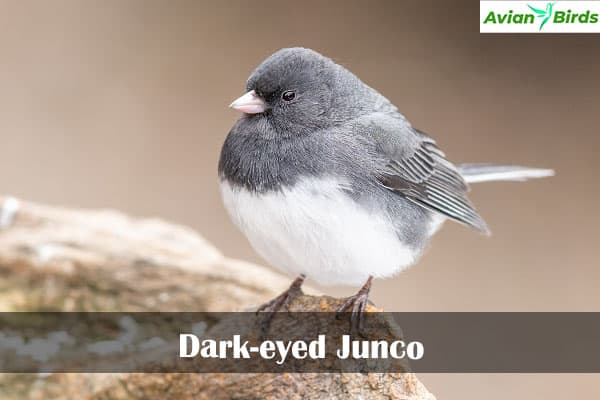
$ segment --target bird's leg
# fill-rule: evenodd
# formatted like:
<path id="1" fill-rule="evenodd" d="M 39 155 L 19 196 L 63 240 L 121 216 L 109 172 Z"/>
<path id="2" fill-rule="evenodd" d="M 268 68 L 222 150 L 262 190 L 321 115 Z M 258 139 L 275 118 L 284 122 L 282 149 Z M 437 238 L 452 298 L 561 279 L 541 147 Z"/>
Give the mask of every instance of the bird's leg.
<path id="1" fill-rule="evenodd" d="M 354 334 L 358 332 L 361 336 L 364 331 L 364 314 L 366 307 L 369 302 L 368 298 L 373 277 L 370 275 L 366 282 L 356 294 L 347 298 L 337 309 L 337 313 L 341 313 L 351 311 L 350 324 L 351 333 Z"/>
<path id="2" fill-rule="evenodd" d="M 305 274 L 300 274 L 292 283 L 288 289 L 278 296 L 258 307 L 256 313 L 263 312 L 267 314 L 261 321 L 261 329 L 263 337 L 268 330 L 275 312 L 279 311 L 283 307 L 287 305 L 295 298 L 303 294 L 301 287 L 305 279 Z"/>

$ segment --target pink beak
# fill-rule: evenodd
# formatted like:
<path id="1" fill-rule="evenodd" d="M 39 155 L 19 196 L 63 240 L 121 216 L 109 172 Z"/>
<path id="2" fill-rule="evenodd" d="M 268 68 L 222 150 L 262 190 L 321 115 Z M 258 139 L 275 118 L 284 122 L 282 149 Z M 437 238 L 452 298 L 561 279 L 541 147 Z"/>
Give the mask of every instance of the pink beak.
<path id="1" fill-rule="evenodd" d="M 258 96 L 254 90 L 251 90 L 231 103 L 229 107 L 247 114 L 255 114 L 264 112 L 266 109 L 266 105 L 264 101 Z"/>

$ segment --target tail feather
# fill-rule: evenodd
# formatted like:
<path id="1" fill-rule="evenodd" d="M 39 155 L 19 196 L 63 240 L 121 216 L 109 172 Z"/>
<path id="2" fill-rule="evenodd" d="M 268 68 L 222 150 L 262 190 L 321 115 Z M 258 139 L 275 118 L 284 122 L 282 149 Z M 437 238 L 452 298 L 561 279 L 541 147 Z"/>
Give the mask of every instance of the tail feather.
<path id="1" fill-rule="evenodd" d="M 479 164 L 459 164 L 458 168 L 461 174 L 467 183 L 474 183 L 492 181 L 523 181 L 530 179 L 548 177 L 554 175 L 554 170 L 550 169 L 543 169 L 518 166 L 494 164 L 487 164 L 481 163 Z"/>

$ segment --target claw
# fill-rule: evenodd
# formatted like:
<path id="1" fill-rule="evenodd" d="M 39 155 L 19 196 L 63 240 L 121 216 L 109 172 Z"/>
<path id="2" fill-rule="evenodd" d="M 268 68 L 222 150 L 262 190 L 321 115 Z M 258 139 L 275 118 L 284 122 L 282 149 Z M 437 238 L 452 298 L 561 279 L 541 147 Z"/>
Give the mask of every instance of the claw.
<path id="1" fill-rule="evenodd" d="M 286 306 L 294 299 L 302 294 L 303 294 L 301 287 L 305 279 L 305 274 L 300 274 L 292 283 L 288 289 L 278 296 L 271 300 L 263 304 L 257 308 L 256 315 L 260 313 L 265 313 L 266 315 L 260 320 L 261 337 L 264 338 L 270 327 L 270 325 L 275 313 Z"/>
<path id="2" fill-rule="evenodd" d="M 340 319 L 340 314 L 351 309 L 350 324 L 350 331 L 353 336 L 359 335 L 365 337 L 364 321 L 365 317 L 365 310 L 369 302 L 368 297 L 373 277 L 369 276 L 368 280 L 358 292 L 354 295 L 349 297 L 338 307 L 337 311 L 336 319 Z"/>

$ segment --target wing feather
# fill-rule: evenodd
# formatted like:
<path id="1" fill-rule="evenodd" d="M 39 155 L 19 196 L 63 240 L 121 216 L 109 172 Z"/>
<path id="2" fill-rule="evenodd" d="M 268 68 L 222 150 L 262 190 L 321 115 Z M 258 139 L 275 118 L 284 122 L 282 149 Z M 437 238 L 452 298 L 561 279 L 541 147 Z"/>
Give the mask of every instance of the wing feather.
<path id="1" fill-rule="evenodd" d="M 485 233 L 489 232 L 487 226 L 467 197 L 468 186 L 454 165 L 447 160 L 444 154 L 437 146 L 434 140 L 428 137 L 420 131 L 414 130 L 414 134 L 419 135 L 420 139 L 412 152 L 403 151 L 402 156 L 396 155 L 390 159 L 386 171 L 380 179 L 385 186 L 405 197 L 414 203 L 433 211 L 438 212 L 452 219 L 475 228 Z"/>
<path id="2" fill-rule="evenodd" d="M 528 6 L 529 8 L 541 17 L 546 15 L 546 11 L 544 10 L 538 9 L 529 5 Z"/>

